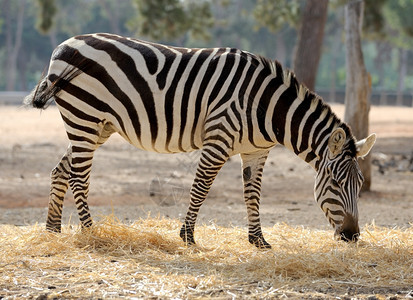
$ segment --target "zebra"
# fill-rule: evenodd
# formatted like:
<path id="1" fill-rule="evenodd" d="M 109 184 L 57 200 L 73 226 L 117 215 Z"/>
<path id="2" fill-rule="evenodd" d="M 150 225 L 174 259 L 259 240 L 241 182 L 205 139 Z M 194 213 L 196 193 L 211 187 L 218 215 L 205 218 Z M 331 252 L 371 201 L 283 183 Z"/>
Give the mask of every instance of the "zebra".
<path id="1" fill-rule="evenodd" d="M 368 154 L 376 140 L 375 133 L 359 141 L 353 136 L 350 127 L 339 119 L 319 96 L 298 82 L 293 72 L 282 67 L 280 63 L 248 52 L 233 48 L 181 48 L 105 33 L 96 33 L 72 37 L 56 47 L 52 54 L 47 74 L 24 100 L 24 104 L 43 110 L 54 100 L 59 110 L 70 142 L 66 152 L 51 174 L 51 185 L 46 226 L 47 230 L 60 233 L 64 197 L 69 185 L 73 193 L 82 228 L 91 227 L 92 219 L 87 202 L 93 154 L 113 133 L 118 133 L 128 142 L 140 149 L 162 153 L 176 153 L 200 150 L 200 156 L 190 194 L 190 203 L 179 234 L 187 246 L 195 244 L 194 231 L 198 213 L 219 170 L 232 155 L 240 155 L 242 163 L 243 192 L 247 210 L 249 242 L 259 248 L 272 248 L 262 235 L 259 209 L 263 169 L 270 150 L 277 144 L 284 145 L 312 167 L 316 172 L 314 191 L 315 198 L 334 230 L 335 237 L 346 241 L 357 240 L 359 234 L 357 202 L 363 179 L 357 160 Z"/>

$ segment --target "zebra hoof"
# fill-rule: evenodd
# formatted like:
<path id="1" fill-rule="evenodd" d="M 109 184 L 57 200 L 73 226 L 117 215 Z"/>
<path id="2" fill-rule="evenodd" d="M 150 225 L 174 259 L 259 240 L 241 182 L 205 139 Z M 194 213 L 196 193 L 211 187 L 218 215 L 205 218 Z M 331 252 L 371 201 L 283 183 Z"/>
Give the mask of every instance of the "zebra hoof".
<path id="1" fill-rule="evenodd" d="M 261 249 L 270 249 L 272 248 L 270 244 L 267 242 L 265 240 L 263 236 L 249 235 L 249 242 L 254 245 L 258 248 Z"/>
<path id="2" fill-rule="evenodd" d="M 84 233 L 90 232 L 91 229 L 93 224 L 94 223 L 90 222 L 86 224 L 81 224 L 81 232 Z"/>
<path id="3" fill-rule="evenodd" d="M 183 225 L 180 231 L 180 236 L 186 245 L 186 246 L 195 245 L 195 242 L 193 234 L 193 230 L 187 229 L 188 228 L 184 225 Z"/>
<path id="4" fill-rule="evenodd" d="M 61 224 L 48 224 L 47 222 L 46 226 L 46 230 L 50 232 L 57 233 L 61 233 Z"/>

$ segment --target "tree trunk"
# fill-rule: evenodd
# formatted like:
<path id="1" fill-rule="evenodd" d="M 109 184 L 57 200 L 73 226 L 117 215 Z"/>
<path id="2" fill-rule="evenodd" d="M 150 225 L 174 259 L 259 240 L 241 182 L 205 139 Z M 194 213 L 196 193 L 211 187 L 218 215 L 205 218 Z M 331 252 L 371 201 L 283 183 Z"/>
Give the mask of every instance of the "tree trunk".
<path id="1" fill-rule="evenodd" d="M 400 49 L 399 50 L 399 76 L 398 81 L 397 96 L 396 105 L 401 106 L 403 105 L 403 93 L 405 86 L 405 80 L 407 72 L 407 68 L 408 50 L 403 48 L 402 48 Z"/>
<path id="2" fill-rule="evenodd" d="M 359 1 L 349 0 L 346 6 L 345 13 L 346 73 L 347 71 L 346 82 L 345 107 L 345 121 L 349 124 L 352 129 L 353 133 L 357 139 L 361 139 L 367 137 L 369 130 L 369 113 L 370 107 L 371 79 L 365 67 L 361 45 L 361 29 L 364 6 L 364 1 Z M 369 154 L 365 159 L 359 161 L 365 180 L 362 190 L 370 190 L 371 182 L 371 157 Z"/>
<path id="3" fill-rule="evenodd" d="M 25 1 L 21 0 L 18 2 L 17 17 L 17 22 L 16 26 L 15 33 L 13 32 L 12 17 L 12 11 L 11 4 L 10 0 L 6 0 L 4 3 L 4 7 L 6 16 L 5 24 L 6 32 L 6 58 L 7 56 L 6 69 L 7 76 L 6 83 L 6 90 L 14 90 L 15 86 L 17 70 L 17 60 L 22 40 L 24 17 Z"/>
<path id="4" fill-rule="evenodd" d="M 337 67 L 337 63 L 339 51 L 342 46 L 342 44 L 341 40 L 342 28 L 340 28 L 341 30 L 337 30 L 334 34 L 332 49 L 331 59 L 330 63 L 330 67 L 331 81 L 329 95 L 329 100 L 332 104 L 336 102 L 336 93 Z"/>
<path id="5" fill-rule="evenodd" d="M 20 49 L 20 54 L 17 59 L 17 71 L 19 80 L 18 81 L 18 89 L 22 91 L 28 91 L 29 89 L 28 82 L 26 76 L 28 59 L 27 61 L 27 54 L 24 48 Z"/>
<path id="6" fill-rule="evenodd" d="M 318 66 L 321 55 L 325 25 L 327 17 L 328 0 L 307 0 L 305 8 L 302 17 L 301 27 L 298 39 L 298 45 L 296 49 L 293 67 L 295 73 L 299 81 L 307 86 L 310 90 L 314 90 Z"/>
<path id="7" fill-rule="evenodd" d="M 383 62 L 391 59 L 390 56 L 391 48 L 388 43 L 381 41 L 377 41 L 376 44 L 376 48 L 378 52 L 376 58 L 374 59 L 374 63 L 376 67 L 377 71 L 378 78 L 380 90 L 380 105 L 386 105 L 387 103 L 387 94 L 384 87 L 385 85 L 386 71 L 383 65 Z"/>

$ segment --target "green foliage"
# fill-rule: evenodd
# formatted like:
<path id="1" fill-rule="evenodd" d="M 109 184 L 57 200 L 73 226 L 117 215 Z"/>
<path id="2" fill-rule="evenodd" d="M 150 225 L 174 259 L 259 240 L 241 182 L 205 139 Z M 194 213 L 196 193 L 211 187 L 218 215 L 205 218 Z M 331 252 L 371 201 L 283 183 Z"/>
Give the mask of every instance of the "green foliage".
<path id="1" fill-rule="evenodd" d="M 300 0 L 281 0 L 277 1 L 269 0 L 257 0 L 257 3 L 253 12 L 254 16 L 261 27 L 267 27 L 271 32 L 275 33 L 281 29 L 285 24 L 289 24 L 291 27 L 295 28 L 299 25 L 300 11 Z"/>
<path id="2" fill-rule="evenodd" d="M 124 35 L 133 36 L 190 47 L 235 47 L 274 59 L 283 58 L 284 66 L 291 66 L 291 58 L 296 40 L 297 33 L 295 29 L 299 22 L 304 0 L 151 0 L 39 0 L 33 1 L 25 0 L 26 4 L 22 46 L 19 53 L 19 69 L 24 71 L 19 72 L 16 86 L 20 89 L 34 87 L 46 66 L 55 45 L 74 35 L 92 32 L 117 32 Z M 372 75 L 373 89 L 396 90 L 398 81 L 399 47 L 413 49 L 413 19 L 409 15 L 413 10 L 413 0 L 366 0 L 364 20 L 363 51 L 368 72 Z M 316 90 L 332 87 L 333 81 L 338 91 L 345 87 L 345 56 L 342 33 L 344 24 L 343 9 L 348 0 L 329 0 L 329 15 L 326 27 L 322 56 L 319 68 Z M 6 30 L 5 21 L 8 14 L 14 21 L 18 11 L 18 1 L 10 0 L 9 11 L 4 11 L 5 0 L 0 1 L 0 38 L 0 67 L 5 65 L 8 58 L 6 54 Z M 7 76 L 4 66 L 0 71 L 0 90 L 4 89 Z M 42 27 L 39 19 L 45 15 L 52 22 Z M 412 70 L 408 70 L 406 82 L 412 82 Z M 47 35 L 40 34 L 41 27 L 49 30 Z M 11 33 L 16 31 L 16 22 L 11 23 Z M 379 45 L 387 45 L 385 51 L 379 51 Z M 42 12 L 42 5 L 50 9 Z M 413 59 L 409 57 L 409 66 L 413 64 Z M 56 10 L 53 17 L 53 8 L 53 4 Z M 280 55 L 284 49 L 284 56 Z"/>
<path id="3" fill-rule="evenodd" d="M 389 0 L 364 0 L 365 2 L 364 14 L 363 25 L 363 31 L 368 38 L 373 39 L 382 39 L 386 36 L 385 29 L 385 25 L 386 21 L 383 14 L 383 8 L 388 1 Z"/>
<path id="4" fill-rule="evenodd" d="M 36 23 L 36 28 L 42 33 L 46 33 L 52 28 L 55 15 L 56 15 L 57 10 L 55 0 L 37 0 L 38 10 L 38 15 Z"/>
<path id="5" fill-rule="evenodd" d="M 413 43 L 412 39 L 413 35 L 413 19 L 411 16 L 413 9 L 413 0 L 406 0 L 392 1 L 388 0 L 384 9 L 383 14 L 388 25 L 387 32 L 386 36 L 388 41 L 397 46 L 402 48 L 406 48 L 413 49 Z"/>
<path id="6" fill-rule="evenodd" d="M 213 21 L 210 9 L 209 2 L 204 1 L 178 0 L 134 0 L 137 10 L 137 17 L 129 21 L 128 25 L 130 29 L 138 32 L 139 34 L 150 37 L 156 40 L 172 40 L 180 37 L 189 32 L 193 38 L 206 39 L 211 38 L 207 30 L 212 26 Z"/>
<path id="7" fill-rule="evenodd" d="M 404 34 L 410 37 L 413 37 L 413 20 L 412 16 L 413 6 L 413 0 L 400 0 L 398 1 L 388 1 L 386 13 L 387 19 L 391 28 L 398 28 L 402 30 Z"/>

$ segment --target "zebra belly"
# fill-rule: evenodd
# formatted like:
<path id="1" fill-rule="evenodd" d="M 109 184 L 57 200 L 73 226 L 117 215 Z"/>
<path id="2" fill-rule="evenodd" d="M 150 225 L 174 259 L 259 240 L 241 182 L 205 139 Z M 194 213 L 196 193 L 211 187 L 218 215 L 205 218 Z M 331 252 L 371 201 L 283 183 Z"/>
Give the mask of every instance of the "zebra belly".
<path id="1" fill-rule="evenodd" d="M 162 153 L 174 153 L 191 152 L 202 148 L 203 142 L 203 135 L 200 131 L 196 131 L 194 135 L 191 135 L 191 133 L 185 132 L 181 135 L 177 134 L 168 140 L 166 127 L 159 127 L 159 132 L 156 139 L 153 141 L 147 138 L 135 139 L 131 138 L 123 133 L 119 132 L 126 140 L 134 146 L 140 149 L 153 152 Z M 181 128 L 176 128 L 173 132 L 179 132 Z M 142 138 L 145 135 L 141 135 Z"/>

